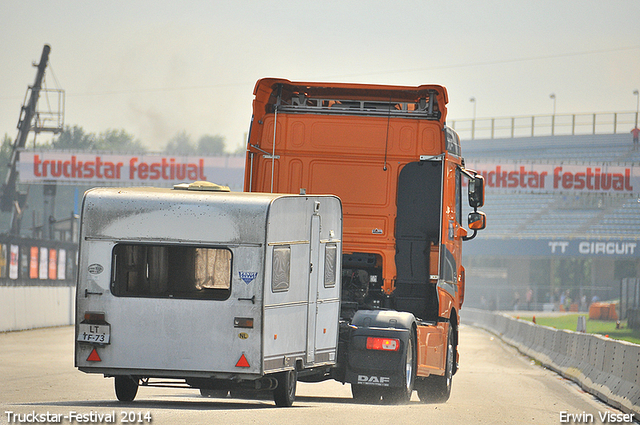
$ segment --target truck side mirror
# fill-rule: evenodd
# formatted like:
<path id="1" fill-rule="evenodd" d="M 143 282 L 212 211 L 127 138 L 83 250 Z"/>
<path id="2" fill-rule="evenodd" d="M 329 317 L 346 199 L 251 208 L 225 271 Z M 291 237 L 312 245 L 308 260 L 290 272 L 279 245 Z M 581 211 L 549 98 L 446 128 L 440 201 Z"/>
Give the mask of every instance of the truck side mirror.
<path id="1" fill-rule="evenodd" d="M 486 215 L 482 212 L 477 211 L 469 213 L 468 218 L 468 227 L 475 231 L 479 230 L 483 230 L 486 226 Z"/>
<path id="2" fill-rule="evenodd" d="M 484 202 L 484 178 L 480 175 L 476 175 L 473 179 L 469 179 L 468 190 L 468 197 L 469 205 L 474 208 L 478 208 L 483 206 Z"/>

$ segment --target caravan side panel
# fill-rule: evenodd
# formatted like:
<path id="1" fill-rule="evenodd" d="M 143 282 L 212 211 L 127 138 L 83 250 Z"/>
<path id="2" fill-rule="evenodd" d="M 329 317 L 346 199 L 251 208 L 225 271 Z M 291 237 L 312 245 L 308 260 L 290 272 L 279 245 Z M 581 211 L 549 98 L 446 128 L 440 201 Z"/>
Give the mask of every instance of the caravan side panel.
<path id="1" fill-rule="evenodd" d="M 335 360 L 339 311 L 340 278 L 339 267 L 341 248 L 340 238 L 342 229 L 340 200 L 331 196 L 289 196 L 274 200 L 269 212 L 265 269 L 264 345 L 265 371 L 272 371 L 293 368 L 296 362 L 301 362 L 305 368 L 321 364 L 332 364 Z M 326 246 L 330 246 L 328 257 L 333 263 L 326 268 Z M 330 277 L 330 283 L 325 284 L 325 266 Z"/>

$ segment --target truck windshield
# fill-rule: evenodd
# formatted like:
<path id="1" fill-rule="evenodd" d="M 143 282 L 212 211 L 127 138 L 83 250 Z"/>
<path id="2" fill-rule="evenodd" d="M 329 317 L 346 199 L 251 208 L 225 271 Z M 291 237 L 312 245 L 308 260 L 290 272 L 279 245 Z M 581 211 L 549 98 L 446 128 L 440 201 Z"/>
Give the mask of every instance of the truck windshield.
<path id="1" fill-rule="evenodd" d="M 114 246 L 111 292 L 116 296 L 197 299 L 226 299 L 230 296 L 232 255 L 230 250 L 223 248 L 215 248 L 168 245 L 134 244 L 122 243 Z"/>

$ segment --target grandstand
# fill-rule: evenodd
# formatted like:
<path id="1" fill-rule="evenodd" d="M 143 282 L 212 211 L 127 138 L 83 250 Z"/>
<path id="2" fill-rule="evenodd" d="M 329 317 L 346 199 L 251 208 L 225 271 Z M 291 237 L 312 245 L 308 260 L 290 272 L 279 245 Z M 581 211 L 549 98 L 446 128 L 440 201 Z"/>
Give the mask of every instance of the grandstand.
<path id="1" fill-rule="evenodd" d="M 543 194 L 511 193 L 498 193 L 488 190 L 486 197 L 486 205 L 483 209 L 491 219 L 487 228 L 481 235 L 483 239 L 504 238 L 549 238 L 553 239 L 566 238 L 611 239 L 620 238 L 636 240 L 640 238 L 640 203 L 637 198 L 608 197 L 601 195 L 584 195 L 580 196 Z"/>
<path id="2" fill-rule="evenodd" d="M 609 193 L 564 194 L 542 193 L 524 193 L 488 188 L 485 211 L 497 225 L 489 226 L 482 234 L 483 238 L 527 237 L 536 238 L 615 238 L 640 239 L 640 203 L 637 195 L 640 190 L 630 194 L 616 196 Z M 469 141 L 463 145 L 465 159 L 470 165 L 481 160 L 494 162 L 514 160 L 524 161 L 528 160 L 561 164 L 580 163 L 620 164 L 640 168 L 640 150 L 634 148 L 629 134 L 608 135 L 553 136 Z"/>
<path id="3" fill-rule="evenodd" d="M 592 299 L 619 299 L 621 279 L 640 276 L 640 185 L 634 178 L 640 175 L 640 151 L 629 133 L 506 138 L 462 141 L 463 151 L 468 167 L 480 170 L 491 163 L 495 171 L 532 167 L 548 171 L 546 188 L 534 189 L 487 183 L 485 210 L 488 217 L 488 226 L 476 239 L 465 246 L 465 255 L 468 266 L 467 305 L 478 307 L 494 306 L 499 309 L 532 308 L 560 309 L 559 301 L 562 294 L 572 299 L 573 308 L 584 309 Z M 585 167 L 590 170 L 628 170 L 626 190 L 577 190 L 569 184 L 569 190 L 563 190 L 562 176 L 553 174 L 559 167 L 563 169 Z M 529 303 L 526 294 L 531 289 L 533 296 Z"/>
<path id="4" fill-rule="evenodd" d="M 585 161 L 614 163 L 618 162 L 633 163 L 640 163 L 640 149 L 634 149 L 630 132 L 619 134 L 564 135 L 555 136 L 527 137 L 475 140 L 462 141 L 465 157 L 473 160 L 480 158 L 520 159 L 575 161 Z"/>

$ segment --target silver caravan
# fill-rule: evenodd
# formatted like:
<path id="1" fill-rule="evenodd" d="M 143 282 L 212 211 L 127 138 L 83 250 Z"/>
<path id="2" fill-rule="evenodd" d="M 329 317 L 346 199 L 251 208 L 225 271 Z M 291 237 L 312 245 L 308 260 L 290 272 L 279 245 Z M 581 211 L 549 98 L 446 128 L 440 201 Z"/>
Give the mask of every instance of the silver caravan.
<path id="1" fill-rule="evenodd" d="M 81 371 L 115 378 L 115 392 L 119 400 L 132 401 L 140 386 L 159 384 L 158 379 L 201 390 L 203 394 L 223 394 L 258 390 L 272 392 L 276 405 L 289 407 L 294 401 L 297 377 L 326 375 L 336 362 L 340 300 L 342 213 L 340 200 L 334 196 L 285 195 L 221 191 L 216 185 L 198 182 L 171 188 L 103 188 L 88 190 L 83 199 L 75 332 L 75 366 Z"/>

